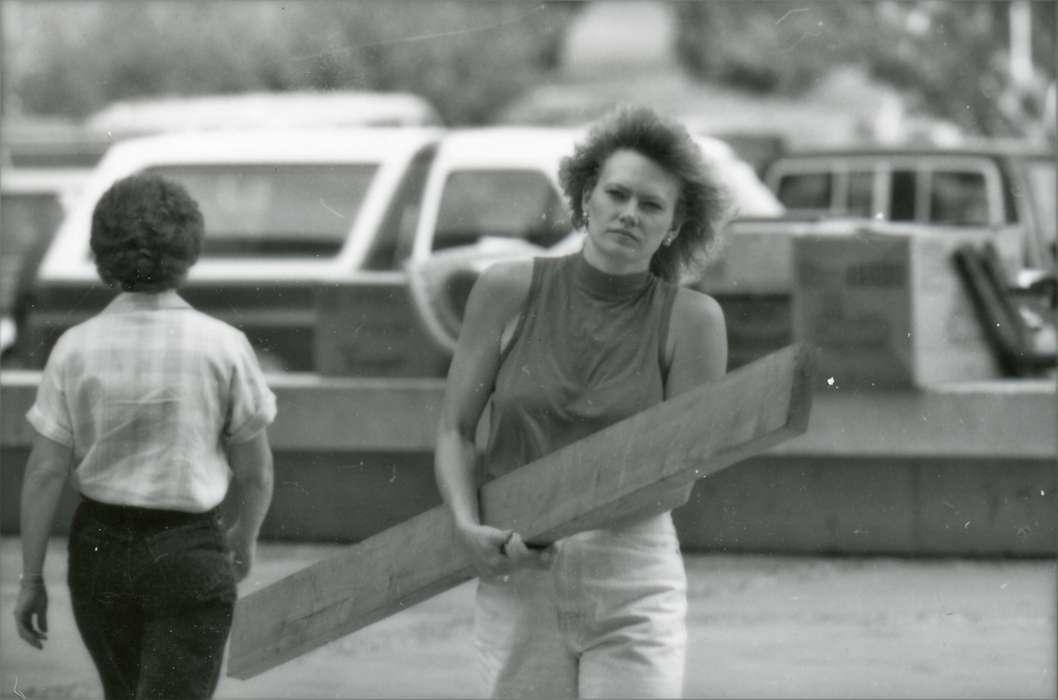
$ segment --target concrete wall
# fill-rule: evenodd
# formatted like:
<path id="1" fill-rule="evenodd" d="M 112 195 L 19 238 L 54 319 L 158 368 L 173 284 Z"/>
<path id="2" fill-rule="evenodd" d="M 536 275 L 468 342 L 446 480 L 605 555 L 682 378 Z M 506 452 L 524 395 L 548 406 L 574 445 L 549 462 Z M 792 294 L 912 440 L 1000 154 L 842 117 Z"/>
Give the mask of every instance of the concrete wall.
<path id="1" fill-rule="evenodd" d="M 807 433 L 697 483 L 689 503 L 674 513 L 684 549 L 719 551 L 937 555 L 1055 555 L 1058 511 L 1058 424 L 1053 381 L 1004 381 L 900 391 L 846 391 L 820 387 Z M 440 503 L 433 479 L 431 449 L 442 387 L 440 380 L 361 380 L 278 374 L 270 379 L 279 399 L 280 415 L 271 433 L 276 455 L 276 493 L 262 536 L 279 540 L 356 541 Z M 0 532 L 17 533 L 19 490 L 32 433 L 22 416 L 31 403 L 38 375 L 34 373 L 0 374 Z M 76 497 L 68 492 L 59 514 L 58 531 L 64 531 Z"/>

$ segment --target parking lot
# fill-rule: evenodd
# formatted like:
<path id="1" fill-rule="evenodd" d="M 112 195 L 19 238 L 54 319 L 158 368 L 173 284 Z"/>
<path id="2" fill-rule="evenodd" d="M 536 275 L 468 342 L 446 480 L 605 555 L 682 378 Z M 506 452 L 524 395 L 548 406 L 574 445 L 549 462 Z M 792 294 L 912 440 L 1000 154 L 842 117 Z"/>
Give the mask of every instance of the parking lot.
<path id="1" fill-rule="evenodd" d="M 851 698 L 1048 698 L 1056 694 L 1055 560 L 991 560 L 787 557 L 752 555 L 687 554 L 690 589 L 690 640 L 685 691 L 686 697 Z M 246 681 L 223 678 L 217 698 L 469 697 L 476 694 L 471 636 L 473 584 L 469 582 L 363 630 Z M 51 593 L 50 636 L 43 654 L 20 642 L 10 620 L 19 571 L 17 538 L 0 540 L 0 597 L 3 609 L 0 643 L 2 696 L 32 698 L 95 698 L 100 693 L 95 673 L 74 627 L 65 586 L 65 542 L 53 539 L 46 568 Z M 334 546 L 264 543 L 256 570 L 244 585 L 243 594 L 329 555 Z"/>

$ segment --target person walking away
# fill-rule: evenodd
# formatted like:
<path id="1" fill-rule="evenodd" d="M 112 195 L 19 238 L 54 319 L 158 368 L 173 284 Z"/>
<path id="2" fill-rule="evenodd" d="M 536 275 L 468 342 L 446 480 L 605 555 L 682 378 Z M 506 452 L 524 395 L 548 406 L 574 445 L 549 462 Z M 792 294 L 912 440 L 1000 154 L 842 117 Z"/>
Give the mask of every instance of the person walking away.
<path id="1" fill-rule="evenodd" d="M 236 596 L 236 583 L 247 575 L 253 563 L 257 536 L 273 495 L 272 456 L 266 429 L 276 415 L 275 397 L 266 384 L 250 344 L 243 332 L 193 309 L 176 291 L 200 253 L 205 226 L 198 205 L 181 185 L 155 175 L 135 175 L 116 182 L 99 200 L 92 217 L 91 246 L 100 278 L 121 291 L 101 313 L 63 333 L 51 352 L 27 418 L 36 432 L 26 470 L 21 499 L 22 579 L 14 613 L 20 637 L 40 650 L 47 639 L 47 593 L 43 573 L 47 543 L 62 490 L 69 478 L 80 497 L 68 535 L 68 584 L 77 628 L 96 666 L 107 700 L 142 698 L 209 698 L 217 686 Z M 236 519 L 223 531 L 219 508 L 234 480 Z"/>

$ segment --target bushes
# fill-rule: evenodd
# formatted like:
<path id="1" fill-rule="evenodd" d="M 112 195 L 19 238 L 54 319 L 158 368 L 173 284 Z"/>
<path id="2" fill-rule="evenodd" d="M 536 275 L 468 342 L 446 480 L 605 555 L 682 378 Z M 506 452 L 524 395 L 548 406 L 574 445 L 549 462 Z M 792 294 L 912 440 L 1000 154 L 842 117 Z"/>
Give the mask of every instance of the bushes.
<path id="1" fill-rule="evenodd" d="M 480 123 L 554 67 L 557 43 L 577 3 L 536 4 L 506 1 L 471 2 L 423 0 L 351 2 L 174 2 L 122 3 L 103 2 L 5 3 L 6 96 L 24 112 L 81 116 L 119 98 L 170 94 L 215 93 L 256 90 L 329 89 L 398 90 L 416 92 L 434 103 L 447 123 Z"/>

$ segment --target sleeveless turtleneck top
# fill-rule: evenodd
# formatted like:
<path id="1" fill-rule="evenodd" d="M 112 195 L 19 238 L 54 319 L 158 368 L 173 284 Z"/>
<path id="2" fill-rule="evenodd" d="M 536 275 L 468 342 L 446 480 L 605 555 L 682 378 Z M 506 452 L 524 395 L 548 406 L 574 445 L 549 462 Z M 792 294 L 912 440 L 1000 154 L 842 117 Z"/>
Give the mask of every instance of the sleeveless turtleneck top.
<path id="1" fill-rule="evenodd" d="M 592 267 L 579 252 L 562 258 L 534 258 L 531 282 L 525 306 L 510 341 L 502 352 L 489 414 L 489 434 L 483 464 L 486 481 L 502 475 L 661 402 L 664 397 L 663 353 L 672 307 L 678 287 L 647 272 L 613 275 Z"/>

